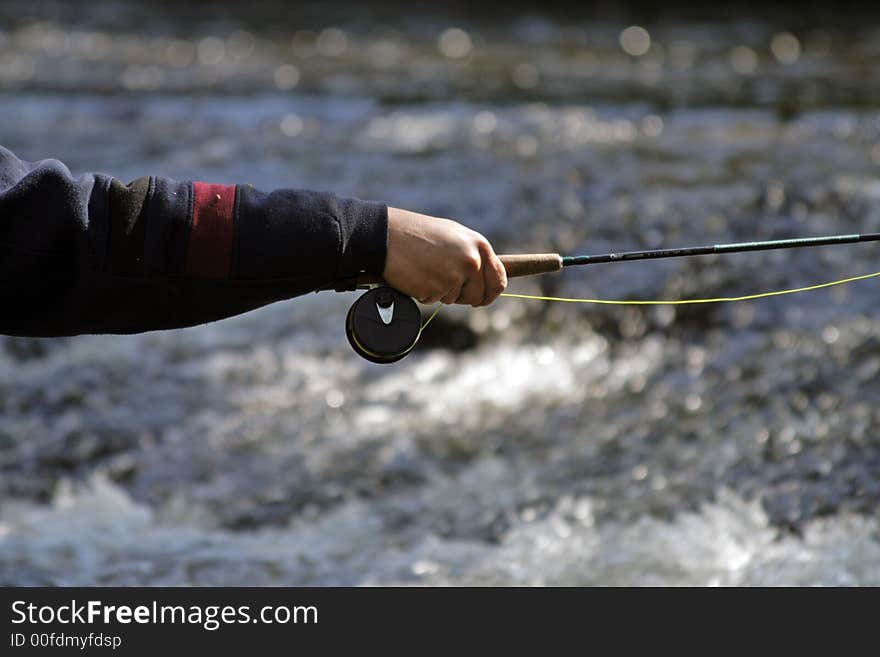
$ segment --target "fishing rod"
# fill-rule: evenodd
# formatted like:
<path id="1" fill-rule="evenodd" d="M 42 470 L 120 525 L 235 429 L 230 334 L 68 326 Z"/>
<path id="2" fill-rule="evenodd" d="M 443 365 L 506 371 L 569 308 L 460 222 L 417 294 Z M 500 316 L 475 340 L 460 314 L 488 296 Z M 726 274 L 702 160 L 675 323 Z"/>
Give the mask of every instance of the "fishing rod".
<path id="1" fill-rule="evenodd" d="M 353 303 L 346 317 L 346 334 L 352 348 L 363 358 L 376 363 L 392 363 L 401 360 L 414 348 L 423 329 L 436 313 L 423 323 L 420 310 L 414 299 L 387 285 L 381 277 L 363 275 L 354 280 L 354 287 L 333 287 L 338 291 L 367 288 L 366 292 Z M 564 256 L 555 253 L 499 255 L 509 278 L 528 276 L 557 272 L 568 267 L 667 258 L 674 258 L 770 250 L 812 247 L 880 241 L 880 233 L 869 233 L 745 242 L 674 248 Z M 588 299 L 565 299 L 524 295 L 504 295 L 525 298 L 565 301 L 624 304 L 628 303 L 641 304 L 689 303 L 746 300 L 821 288 L 880 275 L 876 273 L 808 287 L 739 297 L 678 301 L 647 301 L 643 302 L 607 301 Z"/>

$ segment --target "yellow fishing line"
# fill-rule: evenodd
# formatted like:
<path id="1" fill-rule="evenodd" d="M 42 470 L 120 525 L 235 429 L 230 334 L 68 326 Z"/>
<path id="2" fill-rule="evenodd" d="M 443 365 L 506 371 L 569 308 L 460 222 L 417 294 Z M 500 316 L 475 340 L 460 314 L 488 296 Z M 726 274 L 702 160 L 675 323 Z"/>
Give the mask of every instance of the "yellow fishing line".
<path id="1" fill-rule="evenodd" d="M 845 284 L 880 276 L 879 272 L 809 286 L 797 288 L 753 294 L 735 297 L 726 297 L 699 299 L 671 300 L 615 300 L 580 298 L 568 298 L 509 293 L 501 293 L 502 297 L 561 302 L 601 304 L 612 305 L 677 305 L 700 304 L 744 301 L 811 291 Z"/>
<path id="2" fill-rule="evenodd" d="M 437 306 L 437 307 L 434 311 L 425 322 L 421 325 L 420 331 L 423 331 L 428 325 L 436 316 L 439 312 L 442 307 L 442 304 Z"/>

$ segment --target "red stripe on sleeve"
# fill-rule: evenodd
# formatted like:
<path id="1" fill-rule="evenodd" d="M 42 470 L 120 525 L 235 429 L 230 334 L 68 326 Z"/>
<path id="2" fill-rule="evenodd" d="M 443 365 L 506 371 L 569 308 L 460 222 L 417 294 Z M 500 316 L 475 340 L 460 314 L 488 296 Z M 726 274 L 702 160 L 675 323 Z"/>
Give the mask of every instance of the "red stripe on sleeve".
<path id="1" fill-rule="evenodd" d="M 186 261 L 186 272 L 193 275 L 211 278 L 227 278 L 231 273 L 233 242 L 233 223 L 235 196 L 235 186 L 193 182 L 193 214 Z"/>

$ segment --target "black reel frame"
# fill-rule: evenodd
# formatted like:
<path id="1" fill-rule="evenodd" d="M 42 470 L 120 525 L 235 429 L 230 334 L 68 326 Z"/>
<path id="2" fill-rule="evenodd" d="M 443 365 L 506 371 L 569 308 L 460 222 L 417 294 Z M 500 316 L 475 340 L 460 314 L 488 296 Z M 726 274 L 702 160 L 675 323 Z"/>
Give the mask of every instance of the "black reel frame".
<path id="1" fill-rule="evenodd" d="M 388 364 L 396 362 L 408 355 L 418 342 L 422 326 L 421 312 L 415 301 L 410 297 L 388 286 L 378 286 L 364 292 L 352 305 L 347 314 L 345 328 L 348 341 L 357 354 L 373 363 Z"/>

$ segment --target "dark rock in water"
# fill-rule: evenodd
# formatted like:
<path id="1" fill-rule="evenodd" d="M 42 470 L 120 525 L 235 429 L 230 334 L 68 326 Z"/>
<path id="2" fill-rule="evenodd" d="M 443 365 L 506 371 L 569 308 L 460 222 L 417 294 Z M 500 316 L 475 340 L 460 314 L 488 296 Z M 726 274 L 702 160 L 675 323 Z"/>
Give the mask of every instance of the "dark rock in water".
<path id="1" fill-rule="evenodd" d="M 438 348 L 449 349 L 453 351 L 465 351 L 476 347 L 480 339 L 477 333 L 463 320 L 450 318 L 443 315 L 443 309 L 441 309 L 421 335 L 417 344 L 424 348 Z"/>
<path id="2" fill-rule="evenodd" d="M 41 358 L 45 357 L 52 349 L 56 349 L 62 347 L 65 341 L 63 338 L 56 338 L 52 339 L 42 338 L 28 338 L 8 336 L 0 336 L 5 352 L 15 359 L 22 361 Z"/>

